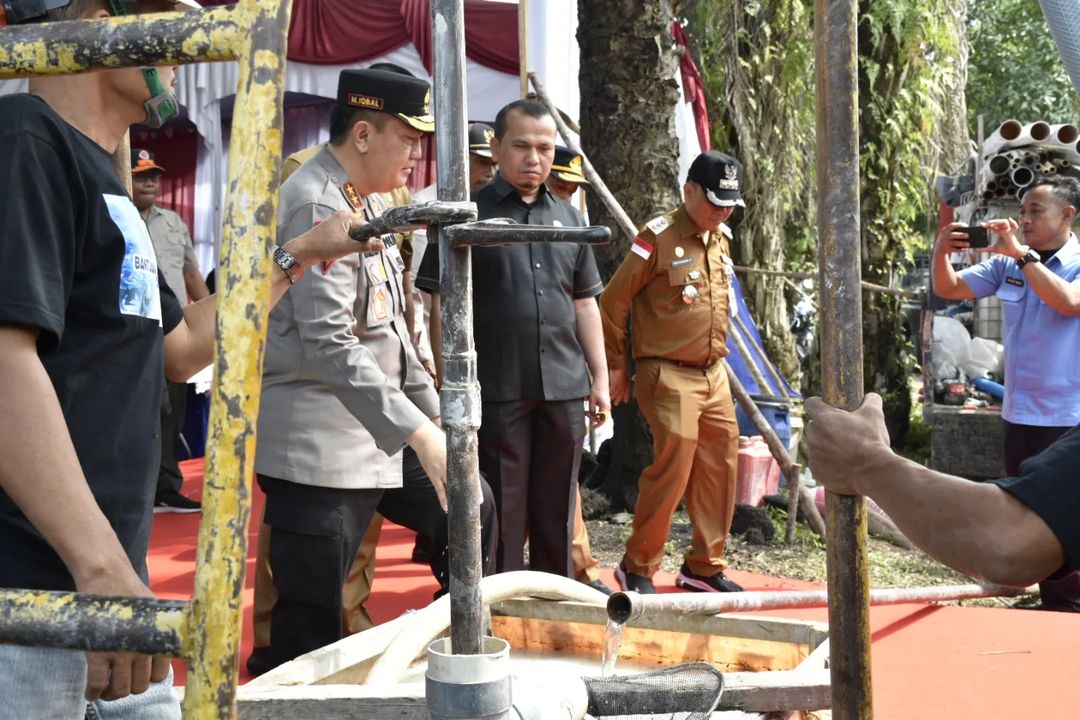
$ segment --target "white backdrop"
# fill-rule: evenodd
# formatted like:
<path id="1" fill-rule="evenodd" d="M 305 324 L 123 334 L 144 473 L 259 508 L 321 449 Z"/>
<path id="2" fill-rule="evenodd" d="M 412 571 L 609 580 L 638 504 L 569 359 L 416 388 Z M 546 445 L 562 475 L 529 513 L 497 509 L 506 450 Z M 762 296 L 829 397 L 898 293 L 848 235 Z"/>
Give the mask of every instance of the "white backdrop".
<path id="1" fill-rule="evenodd" d="M 238 71 L 235 61 L 184 66 L 178 73 L 177 96 L 199 133 L 193 236 L 200 265 L 204 272 L 216 267 L 228 161 L 228 138 L 222 111 L 235 94 Z M 528 66 L 537 72 L 554 103 L 570 116 L 578 119 L 580 96 L 578 88 L 579 54 L 577 42 L 577 0 L 530 0 L 528 8 Z M 467 59 L 467 118 L 478 121 L 492 121 L 500 107 L 520 96 L 520 81 L 517 76 L 501 73 Z M 322 107 L 288 109 L 283 147 L 286 154 L 328 139 L 328 116 Z M 292 62 L 287 65 L 286 91 L 333 99 L 336 95 L 337 78 L 342 69 L 353 66 L 331 66 Z M 690 163 L 700 151 L 690 104 L 680 101 L 676 109 L 675 127 L 680 140 L 680 182 L 684 179 Z M 381 57 L 367 60 L 354 67 L 363 67 L 379 61 L 396 63 L 423 79 L 431 80 L 414 46 L 407 44 Z M 26 80 L 0 80 L 0 94 L 26 91 Z"/>

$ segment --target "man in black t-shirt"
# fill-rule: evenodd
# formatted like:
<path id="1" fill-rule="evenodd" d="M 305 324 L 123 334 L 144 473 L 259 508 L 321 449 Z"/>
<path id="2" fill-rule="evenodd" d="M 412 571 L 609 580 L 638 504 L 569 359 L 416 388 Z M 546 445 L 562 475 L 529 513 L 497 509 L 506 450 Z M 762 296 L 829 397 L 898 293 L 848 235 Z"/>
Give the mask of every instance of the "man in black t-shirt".
<path id="1" fill-rule="evenodd" d="M 810 453 L 810 466 L 815 478 L 836 494 L 864 494 L 877 502 L 910 540 L 939 561 L 965 574 L 1006 585 L 1026 586 L 1059 571 L 1080 569 L 1080 483 L 1076 482 L 1076 468 L 1080 466 L 1080 426 L 1071 429 L 1042 453 L 1024 461 L 1017 476 L 981 484 L 938 472 L 892 453 L 883 417 L 881 397 L 868 393 L 859 409 L 850 413 L 830 407 L 817 398 L 808 399 L 805 408 L 811 420 L 806 430 Z"/>
<path id="2" fill-rule="evenodd" d="M 596 297 L 603 288 L 590 247 L 568 243 L 533 243 L 472 249 L 474 326 L 478 376 L 482 397 L 482 424 L 478 434 L 480 468 L 495 492 L 501 534 L 499 571 L 524 569 L 523 545 L 529 540 L 529 568 L 574 577 L 571 558 L 572 517 L 577 495 L 577 476 L 585 432 L 584 398 L 592 413 L 609 413 L 607 369 Z M 579 211 L 551 195 L 544 183 L 553 162 L 556 127 L 545 106 L 525 99 L 508 105 L 498 112 L 491 148 L 500 168 L 493 180 L 473 194 L 479 219 L 506 218 L 533 225 L 581 226 L 585 223 Z M 429 243 L 417 274 L 416 287 L 433 294 L 432 323 L 441 322 L 438 310 L 439 270 L 438 247 Z"/>
<path id="3" fill-rule="evenodd" d="M 139 68 L 31 79 L 30 93 L 0 97 L 0 256 L 4 259 L 5 281 L 0 284 L 0 559 L 0 587 L 84 592 L 112 596 L 149 596 L 145 559 L 160 446 L 156 434 L 163 377 L 184 381 L 212 360 L 215 317 L 214 296 L 182 309 L 160 275 L 145 223 L 114 173 L 111 155 L 132 123 L 145 122 L 150 91 Z M 86 700 L 112 700 L 143 692 L 144 701 L 99 706 L 104 718 L 177 718 L 180 710 L 166 683 L 168 660 L 125 653 L 91 653 L 0 645 L 0 719 L 82 720 Z M 382 242 L 356 243 L 347 237 L 353 214 L 341 213 L 287 244 L 275 258 L 283 268 L 272 273 L 271 302 L 276 302 L 309 265 L 380 246 Z M 49 16 L 49 20 L 107 17 L 104 2 L 78 0 Z M 136 7 L 147 12 L 176 9 L 177 2 L 146 0 Z M 157 70 L 166 89 L 174 83 L 174 66 Z"/>

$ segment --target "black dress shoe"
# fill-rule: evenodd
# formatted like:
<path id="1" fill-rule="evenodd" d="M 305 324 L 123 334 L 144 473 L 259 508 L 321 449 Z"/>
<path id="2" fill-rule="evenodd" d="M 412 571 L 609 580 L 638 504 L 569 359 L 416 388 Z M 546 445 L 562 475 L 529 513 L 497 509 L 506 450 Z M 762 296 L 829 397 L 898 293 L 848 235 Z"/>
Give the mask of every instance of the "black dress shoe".
<path id="1" fill-rule="evenodd" d="M 271 670 L 275 667 L 272 662 L 270 647 L 265 646 L 261 647 L 255 647 L 245 663 L 248 671 L 253 677 L 257 677 Z"/>
<path id="2" fill-rule="evenodd" d="M 595 579 L 584 584 L 608 596 L 612 595 L 614 591 L 601 580 L 599 579 Z"/>
<path id="3" fill-rule="evenodd" d="M 621 589 L 625 591 L 629 590 L 642 594 L 655 594 L 656 590 L 651 578 L 628 572 L 625 567 L 625 563 L 620 563 L 615 572 L 615 577 Z"/>

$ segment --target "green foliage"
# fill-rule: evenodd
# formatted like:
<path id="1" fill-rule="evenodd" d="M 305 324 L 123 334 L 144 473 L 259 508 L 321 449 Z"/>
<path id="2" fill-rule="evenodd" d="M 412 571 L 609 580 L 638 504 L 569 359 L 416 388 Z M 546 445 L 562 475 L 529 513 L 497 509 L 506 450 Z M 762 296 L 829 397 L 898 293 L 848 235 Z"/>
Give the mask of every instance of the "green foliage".
<path id="1" fill-rule="evenodd" d="M 715 146 L 732 149 L 747 162 L 747 208 L 740 229 L 751 237 L 753 258 L 759 264 L 782 264 L 786 270 L 804 270 L 817 267 L 815 148 L 814 3 L 809 0 L 699 0 L 689 30 L 698 47 L 710 108 Z M 862 273 L 865 279 L 888 286 L 910 263 L 915 253 L 926 246 L 927 207 L 934 207 L 930 189 L 940 153 L 940 125 L 950 101 L 947 88 L 956 85 L 963 42 L 960 18 L 963 0 L 861 0 L 859 7 L 859 75 Z M 863 295 L 866 388 L 881 391 L 904 387 L 913 365 L 903 328 L 900 302 L 892 296 L 870 293 Z M 758 292 L 748 277 L 746 296 L 756 320 L 767 311 L 761 305 L 783 301 L 783 293 Z M 890 427 L 904 434 L 910 404 L 907 393 L 898 392 L 890 409 Z M 781 237 L 777 248 L 761 241 L 779 230 Z M 817 384 L 811 377 L 803 388 Z"/>
<path id="2" fill-rule="evenodd" d="M 748 209 L 742 221 L 750 232 L 765 230 L 755 225 L 757 208 L 763 203 L 775 204 L 785 227 L 796 229 L 799 243 L 786 243 L 781 251 L 799 265 L 812 265 L 817 252 L 813 229 L 814 143 L 815 106 L 814 89 L 813 3 L 808 0 L 709 0 L 699 2 L 692 27 L 700 57 L 700 65 L 709 100 L 714 147 L 735 149 L 747 165 Z"/>
<path id="3" fill-rule="evenodd" d="M 814 266 L 816 251 L 813 192 L 815 181 L 813 3 L 806 0 L 700 0 L 687 30 L 696 43 L 707 94 L 715 148 L 736 153 L 746 167 L 743 195 L 748 207 L 733 217 L 738 241 L 733 248 L 737 264 L 779 269 Z M 783 279 L 751 274 L 742 279 L 745 297 L 764 338 L 765 348 L 788 378 L 797 378 L 799 370 L 790 333 Z"/>
<path id="4" fill-rule="evenodd" d="M 937 169 L 927 163 L 935 138 L 935 131 L 943 110 L 943 92 L 948 76 L 956 72 L 955 65 L 962 41 L 950 20 L 948 0 L 865 0 L 860 3 L 860 46 L 859 71 L 861 155 L 860 164 L 863 217 L 863 274 L 868 280 L 887 283 L 898 269 L 910 262 L 915 251 L 926 246 L 919 220 L 929 200 L 928 189 Z"/>
<path id="5" fill-rule="evenodd" d="M 909 428 L 903 440 L 902 454 L 909 459 L 925 464 L 929 461 L 931 452 L 931 428 L 926 423 L 923 416 L 923 407 L 919 404 L 913 404 L 909 419 Z"/>
<path id="6" fill-rule="evenodd" d="M 980 0 L 971 3 L 968 19 L 968 38 L 971 45 L 966 93 L 969 125 L 972 139 L 977 136 L 977 117 L 983 114 L 985 131 L 988 135 L 1002 122 L 1011 118 L 1023 121 L 1074 122 L 1080 107 L 1075 93 L 1038 3 L 1033 0 Z"/>
<path id="7" fill-rule="evenodd" d="M 954 76 L 962 42 L 952 15 L 952 0 L 863 0 L 860 4 L 859 55 L 861 208 L 862 212 L 863 278 L 886 285 L 910 263 L 916 251 L 925 248 L 925 209 L 931 202 L 929 188 L 937 169 L 934 165 L 936 132 L 946 105 L 945 90 Z M 864 293 L 865 387 L 881 392 L 886 399 L 886 420 L 897 437 L 906 435 L 910 402 L 906 383 L 913 364 L 902 325 L 901 302 L 894 296 Z"/>
<path id="8" fill-rule="evenodd" d="M 807 546 L 817 549 L 825 549 L 825 542 L 804 523 L 797 523 L 795 527 L 795 539 L 796 545 Z M 766 507 L 775 531 L 775 539 L 774 544 L 783 542 L 786 535 L 788 514 L 786 510 L 771 505 Z"/>

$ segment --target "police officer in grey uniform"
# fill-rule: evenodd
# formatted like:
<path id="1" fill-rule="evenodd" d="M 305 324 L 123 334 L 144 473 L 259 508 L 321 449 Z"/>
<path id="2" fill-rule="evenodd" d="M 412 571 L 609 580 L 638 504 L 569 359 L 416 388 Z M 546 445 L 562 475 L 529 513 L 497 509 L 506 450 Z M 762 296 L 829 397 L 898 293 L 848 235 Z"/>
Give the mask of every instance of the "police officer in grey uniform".
<path id="1" fill-rule="evenodd" d="M 270 661 L 275 665 L 342 638 L 342 585 L 361 539 L 385 489 L 402 485 L 402 448 L 412 447 L 445 508 L 445 437 L 437 425 L 440 404 L 431 379 L 417 359 L 405 325 L 402 277 L 405 267 L 392 235 L 387 235 L 381 252 L 354 255 L 297 275 L 286 253 L 276 252 L 275 261 L 295 279 L 291 293 L 271 312 L 258 431 L 256 473 L 266 496 L 265 522 L 272 527 L 270 563 L 278 597 L 271 615 Z M 345 70 L 339 77 L 337 104 L 331 115 L 331 141 L 289 178 L 281 188 L 279 240 L 284 243 L 341 209 L 351 208 L 371 221 L 385 210 L 379 194 L 404 185 L 420 155 L 420 139 L 435 128 L 429 109 L 430 86 L 425 81 L 379 70 Z"/>

